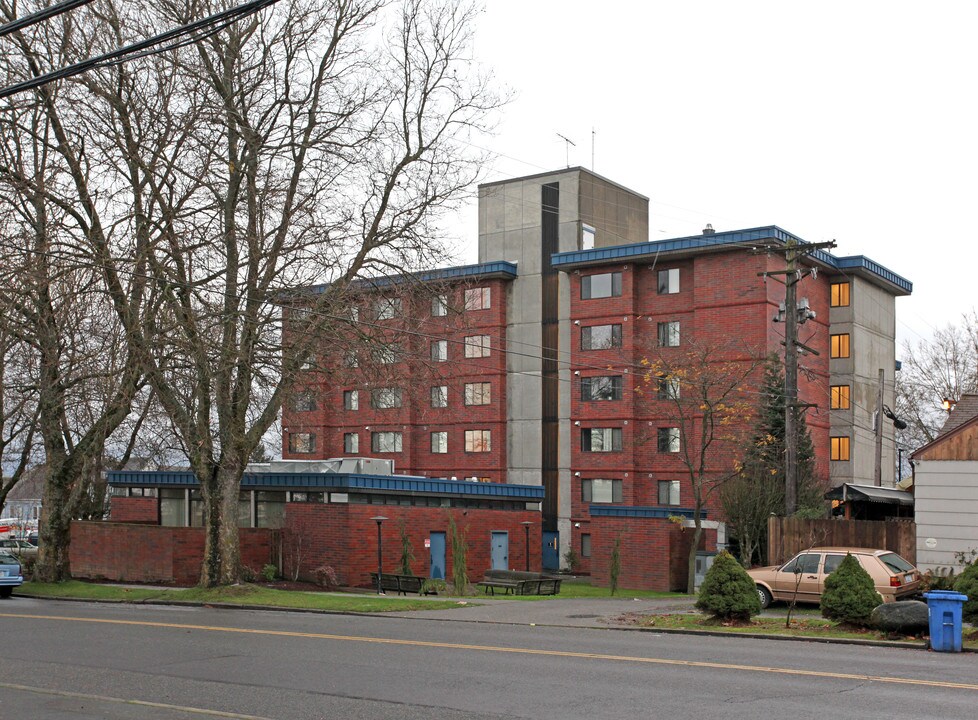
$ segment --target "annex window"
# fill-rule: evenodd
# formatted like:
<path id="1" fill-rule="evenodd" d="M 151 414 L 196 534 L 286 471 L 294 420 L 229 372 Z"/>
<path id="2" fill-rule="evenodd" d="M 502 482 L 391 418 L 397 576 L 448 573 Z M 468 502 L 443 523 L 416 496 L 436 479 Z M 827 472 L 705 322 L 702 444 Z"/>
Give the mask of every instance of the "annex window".
<path id="1" fill-rule="evenodd" d="M 680 429 L 677 427 L 663 427 L 657 429 L 657 449 L 660 452 L 677 453 L 680 451 Z"/>
<path id="2" fill-rule="evenodd" d="M 488 357 L 490 354 L 490 336 L 486 335 L 477 335 L 475 336 L 468 336 L 464 338 L 464 357 L 471 358 Z"/>
<path id="3" fill-rule="evenodd" d="M 162 526 L 175 527 L 184 527 L 188 526 L 187 513 L 187 494 L 185 489 L 160 488 L 160 520 Z"/>
<path id="4" fill-rule="evenodd" d="M 850 357 L 850 335 L 846 333 L 844 334 L 835 334 L 831 335 L 831 349 L 830 358 L 846 358 Z"/>
<path id="5" fill-rule="evenodd" d="M 256 527 L 275 528 L 281 528 L 284 524 L 286 497 L 285 491 L 255 491 Z"/>
<path id="6" fill-rule="evenodd" d="M 435 362 L 444 362 L 448 361 L 447 340 L 437 340 L 431 342 L 430 348 L 431 354 L 431 360 Z"/>
<path id="7" fill-rule="evenodd" d="M 464 306 L 466 311 L 470 311 L 490 309 L 491 288 L 485 287 L 478 288 L 466 289 L 464 293 Z"/>
<path id="8" fill-rule="evenodd" d="M 289 452 L 296 454 L 303 454 L 314 453 L 316 449 L 316 437 L 315 433 L 303 432 L 305 433 L 291 433 L 289 437 Z"/>
<path id="9" fill-rule="evenodd" d="M 436 454 L 444 454 L 448 452 L 448 432 L 446 431 L 430 432 L 431 453 Z"/>
<path id="10" fill-rule="evenodd" d="M 622 428 L 587 428 L 581 430 L 581 446 L 582 452 L 616 452 L 622 450 Z"/>
<path id="11" fill-rule="evenodd" d="M 432 408 L 444 408 L 448 406 L 448 387 L 443 385 L 439 386 L 433 386 L 430 390 L 430 400 Z"/>
<path id="12" fill-rule="evenodd" d="M 581 350 L 600 350 L 614 348 L 622 346 L 622 324 L 609 324 L 583 327 L 581 331 Z"/>
<path id="13" fill-rule="evenodd" d="M 377 320 L 382 320 L 393 319 L 401 315 L 402 311 L 401 298 L 384 298 L 377 301 L 375 305 L 375 316 Z"/>
<path id="14" fill-rule="evenodd" d="M 443 317 L 447 315 L 448 305 L 448 297 L 445 295 L 435 295 L 431 301 L 431 315 L 434 317 Z"/>
<path id="15" fill-rule="evenodd" d="M 351 454 L 355 454 L 359 452 L 359 437 L 358 433 L 345 433 L 343 437 L 344 445 L 344 453 Z"/>
<path id="16" fill-rule="evenodd" d="M 349 390 L 343 392 L 344 408 L 346 410 L 359 410 L 359 394 L 358 390 Z"/>
<path id="17" fill-rule="evenodd" d="M 384 344 L 376 348 L 373 352 L 374 361 L 378 364 L 394 364 L 399 362 L 401 353 L 400 345 L 395 343 Z"/>
<path id="18" fill-rule="evenodd" d="M 584 479 L 582 482 L 582 502 L 589 503 L 618 503 L 622 502 L 622 481 L 609 479 Z"/>
<path id="19" fill-rule="evenodd" d="M 680 289 L 679 285 L 680 277 L 678 268 L 658 270 L 658 294 L 673 294 L 678 293 Z"/>
<path id="20" fill-rule="evenodd" d="M 371 407 L 375 409 L 389 409 L 400 408 L 402 405 L 402 392 L 400 388 L 378 388 L 371 392 Z"/>
<path id="21" fill-rule="evenodd" d="M 485 382 L 481 383 L 466 383 L 464 386 L 464 403 L 466 406 L 487 405 L 491 403 L 491 383 Z"/>
<path id="22" fill-rule="evenodd" d="M 678 378 L 665 375 L 658 375 L 656 381 L 657 395 L 657 399 L 662 400 L 672 400 L 679 399 L 680 395 L 680 383 Z"/>
<path id="23" fill-rule="evenodd" d="M 830 307 L 846 307 L 850 305 L 850 282 L 831 283 L 830 294 Z"/>
<path id="24" fill-rule="evenodd" d="M 587 558 L 591 557 L 591 534 L 581 534 L 581 556 Z"/>
<path id="25" fill-rule="evenodd" d="M 581 397 L 582 401 L 613 401 L 622 399 L 622 376 L 596 376 L 596 377 L 581 378 Z"/>
<path id="26" fill-rule="evenodd" d="M 466 430 L 464 434 L 464 440 L 465 444 L 464 449 L 467 453 L 491 452 L 491 430 Z"/>
<path id="27" fill-rule="evenodd" d="M 298 392 L 293 401 L 293 410 L 297 412 L 308 412 L 315 411 L 317 407 L 316 397 L 314 392 L 310 390 Z"/>
<path id="28" fill-rule="evenodd" d="M 581 299 L 596 299 L 621 296 L 622 292 L 622 272 L 613 272 L 607 273 L 583 276 L 581 279 Z"/>
<path id="29" fill-rule="evenodd" d="M 846 461 L 850 460 L 850 438 L 847 436 L 838 436 L 836 437 L 831 437 L 831 444 L 830 459 L 833 461 Z"/>
<path id="30" fill-rule="evenodd" d="M 403 436 L 401 432 L 375 432 L 371 434 L 371 448 L 372 452 L 383 453 L 393 453 L 402 451 Z"/>
<path id="31" fill-rule="evenodd" d="M 680 482 L 677 480 L 669 480 L 667 481 L 658 481 L 658 504 L 663 505 L 679 506 L 680 502 Z"/>
<path id="32" fill-rule="evenodd" d="M 661 347 L 677 347 L 680 343 L 680 325 L 679 321 L 670 321 L 658 323 L 658 345 Z"/>
<path id="33" fill-rule="evenodd" d="M 850 385 L 833 385 L 831 388 L 831 409 L 848 409 L 850 406 Z"/>

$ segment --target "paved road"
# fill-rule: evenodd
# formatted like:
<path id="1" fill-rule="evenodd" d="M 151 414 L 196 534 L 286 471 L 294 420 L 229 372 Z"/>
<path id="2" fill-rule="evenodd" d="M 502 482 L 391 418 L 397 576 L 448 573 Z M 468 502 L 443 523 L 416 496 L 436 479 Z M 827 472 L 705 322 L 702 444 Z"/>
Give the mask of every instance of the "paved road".
<path id="1" fill-rule="evenodd" d="M 5 650 L 0 659 L 0 718 L 164 720 L 216 717 L 304 720 L 315 718 L 626 718 L 836 718 L 975 718 L 978 705 L 978 655 L 733 638 L 692 637 L 623 630 L 392 617 L 372 617 L 149 606 L 118 606 L 43 601 L 17 597 L 0 603 L 0 630 Z M 521 603 L 512 612 L 541 613 L 545 603 Z M 576 616 L 584 603 L 563 612 Z M 489 611 L 465 607 L 460 614 Z"/>

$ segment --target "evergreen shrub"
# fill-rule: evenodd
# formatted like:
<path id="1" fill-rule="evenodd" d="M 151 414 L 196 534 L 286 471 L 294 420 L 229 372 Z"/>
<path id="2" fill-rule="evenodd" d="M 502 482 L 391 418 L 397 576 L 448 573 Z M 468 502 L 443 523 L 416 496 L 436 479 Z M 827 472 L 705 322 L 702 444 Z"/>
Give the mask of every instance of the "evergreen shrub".
<path id="1" fill-rule="evenodd" d="M 873 610 L 882 603 L 882 598 L 876 590 L 872 578 L 855 557 L 848 553 L 836 570 L 826 577 L 820 604 L 822 616 L 829 619 L 855 626 L 867 627 L 871 626 L 870 617 Z"/>
<path id="2" fill-rule="evenodd" d="M 957 592 L 967 595 L 969 599 L 963 604 L 962 611 L 963 620 L 972 623 L 978 622 L 978 563 L 972 563 L 966 567 L 962 573 L 958 576 L 954 584 L 953 589 Z"/>
<path id="3" fill-rule="evenodd" d="M 715 558 L 702 583 L 696 603 L 698 609 L 711 614 L 714 618 L 748 620 L 751 616 L 759 614 L 761 610 L 759 597 L 754 582 L 739 562 L 728 552 L 722 551 Z"/>

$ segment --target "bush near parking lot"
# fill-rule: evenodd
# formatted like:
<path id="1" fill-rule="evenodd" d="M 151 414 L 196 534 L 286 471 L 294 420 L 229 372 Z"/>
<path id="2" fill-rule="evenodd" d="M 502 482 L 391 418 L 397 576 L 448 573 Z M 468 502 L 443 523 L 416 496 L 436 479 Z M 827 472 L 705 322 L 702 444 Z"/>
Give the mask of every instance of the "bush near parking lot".
<path id="1" fill-rule="evenodd" d="M 702 584 L 696 604 L 697 608 L 706 612 L 717 618 L 747 620 L 752 616 L 760 613 L 760 601 L 754 582 L 736 559 L 729 552 L 723 551 L 717 555 Z"/>
<path id="2" fill-rule="evenodd" d="M 973 623 L 978 622 L 978 561 L 967 566 L 955 581 L 953 588 L 955 591 L 967 595 L 969 599 L 964 604 L 962 610 L 963 620 Z"/>
<path id="3" fill-rule="evenodd" d="M 823 616 L 835 621 L 855 626 L 868 627 L 873 609 L 882 603 L 882 598 L 876 590 L 872 578 L 855 557 L 847 553 L 846 558 L 841 562 L 838 568 L 825 579 L 825 586 L 821 596 L 821 611 Z"/>

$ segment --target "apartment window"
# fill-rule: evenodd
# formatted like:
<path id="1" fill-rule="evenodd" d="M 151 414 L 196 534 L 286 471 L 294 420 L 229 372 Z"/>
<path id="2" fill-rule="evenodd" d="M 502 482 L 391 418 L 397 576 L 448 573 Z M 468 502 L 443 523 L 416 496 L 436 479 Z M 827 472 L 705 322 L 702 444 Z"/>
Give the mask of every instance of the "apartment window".
<path id="1" fill-rule="evenodd" d="M 595 244 L 596 230 L 595 228 L 586 224 L 582 224 L 582 233 L 581 246 L 582 250 L 588 250 L 593 249 Z"/>
<path id="2" fill-rule="evenodd" d="M 609 324 L 583 327 L 581 331 L 581 350 L 600 350 L 614 348 L 622 346 L 622 328 L 621 324 Z"/>
<path id="3" fill-rule="evenodd" d="M 618 503 L 622 502 L 622 481 L 609 479 L 584 479 L 582 482 L 582 502 L 589 503 Z"/>
<path id="4" fill-rule="evenodd" d="M 658 270 L 658 294 L 674 294 L 679 292 L 679 283 L 680 277 L 678 268 Z"/>
<path id="5" fill-rule="evenodd" d="M 677 480 L 671 480 L 667 481 L 658 481 L 658 505 L 671 505 L 676 506 L 680 504 L 680 482 Z"/>
<path id="6" fill-rule="evenodd" d="M 658 323 L 658 345 L 661 347 L 677 347 L 680 343 L 680 325 L 679 321 L 670 321 Z"/>
<path id="7" fill-rule="evenodd" d="M 581 279 L 581 299 L 595 299 L 621 296 L 622 292 L 622 272 L 613 272 L 607 273 L 583 276 Z"/>
<path id="8" fill-rule="evenodd" d="M 591 557 L 591 534 L 581 534 L 581 556 L 585 558 Z"/>
<path id="9" fill-rule="evenodd" d="M 313 391 L 306 390 L 298 393 L 293 400 L 293 410 L 297 412 L 306 412 L 315 411 L 317 408 L 316 397 Z"/>
<path id="10" fill-rule="evenodd" d="M 441 386 L 433 386 L 430 391 L 431 407 L 434 408 L 444 408 L 448 406 L 448 387 L 443 385 Z"/>
<path id="11" fill-rule="evenodd" d="M 344 358 L 343 362 L 345 367 L 351 368 L 355 368 L 359 366 L 358 357 L 356 351 L 351 350 L 344 353 Z"/>
<path id="12" fill-rule="evenodd" d="M 313 453 L 316 449 L 316 434 L 306 432 L 304 433 L 291 433 L 289 437 L 289 452 L 299 454 Z"/>
<path id="13" fill-rule="evenodd" d="M 375 305 L 375 316 L 377 320 L 384 320 L 396 318 L 401 315 L 402 309 L 401 298 L 384 298 L 377 301 Z"/>
<path id="14" fill-rule="evenodd" d="M 316 369 L 317 359 L 315 354 L 310 353 L 304 361 L 300 364 L 300 370 L 304 371 L 308 371 Z"/>
<path id="15" fill-rule="evenodd" d="M 394 364 L 399 362 L 401 351 L 400 345 L 395 343 L 384 344 L 374 349 L 373 353 L 374 361 L 378 364 Z"/>
<path id="16" fill-rule="evenodd" d="M 371 448 L 372 452 L 381 453 L 393 453 L 402 451 L 402 447 L 403 437 L 401 432 L 373 432 L 371 435 Z"/>
<path id="17" fill-rule="evenodd" d="M 622 399 L 622 376 L 596 376 L 581 379 L 581 397 L 582 401 L 614 401 Z"/>
<path id="18" fill-rule="evenodd" d="M 464 306 L 466 311 L 470 311 L 490 309 L 491 288 L 485 287 L 480 288 L 466 289 L 464 293 Z"/>
<path id="19" fill-rule="evenodd" d="M 359 410 L 359 395 L 358 390 L 350 390 L 343 393 L 344 407 L 345 410 Z"/>
<path id="20" fill-rule="evenodd" d="M 358 433 L 345 433 L 343 437 L 344 445 L 344 453 L 351 454 L 355 454 L 359 452 L 359 437 Z"/>
<path id="21" fill-rule="evenodd" d="M 432 341 L 430 346 L 431 354 L 431 360 L 434 362 L 446 362 L 448 359 L 447 344 L 447 340 L 439 340 L 435 341 Z"/>
<path id="22" fill-rule="evenodd" d="M 850 460 L 850 438 L 847 436 L 841 436 L 839 437 L 831 437 L 831 450 L 830 459 L 834 461 L 846 461 Z"/>
<path id="23" fill-rule="evenodd" d="M 848 409 L 850 406 L 850 385 L 835 385 L 831 387 L 831 409 Z"/>
<path id="24" fill-rule="evenodd" d="M 491 430 L 466 430 L 464 434 L 465 445 L 464 450 L 468 453 L 491 452 Z"/>
<path id="25" fill-rule="evenodd" d="M 677 427 L 664 427 L 657 429 L 657 448 L 659 452 L 676 453 L 680 451 L 680 429 Z"/>
<path id="26" fill-rule="evenodd" d="M 478 335 L 476 336 L 468 336 L 464 338 L 464 357 L 471 358 L 488 357 L 490 354 L 490 336 L 486 335 Z"/>
<path id="27" fill-rule="evenodd" d="M 448 299 L 446 295 L 435 295 L 431 301 L 431 315 L 434 317 L 443 317 L 447 315 L 448 305 Z"/>
<path id="28" fill-rule="evenodd" d="M 831 283 L 830 294 L 830 307 L 846 307 L 850 305 L 850 282 Z"/>
<path id="29" fill-rule="evenodd" d="M 354 305 L 349 308 L 348 313 L 348 318 L 352 323 L 356 323 L 360 321 L 360 316 L 359 307 Z"/>
<path id="30" fill-rule="evenodd" d="M 831 349 L 830 358 L 846 358 L 850 357 L 850 335 L 846 333 L 844 334 L 835 334 L 831 335 Z"/>
<path id="31" fill-rule="evenodd" d="M 389 409 L 400 408 L 402 405 L 402 391 L 398 388 L 379 388 L 371 392 L 371 407 L 375 409 Z"/>
<path id="32" fill-rule="evenodd" d="M 657 400 L 672 400 L 679 399 L 680 395 L 680 383 L 678 378 L 660 374 L 657 378 Z"/>
<path id="33" fill-rule="evenodd" d="M 464 387 L 464 404 L 467 406 L 482 405 L 487 405 L 491 403 L 491 383 L 485 382 L 483 383 L 467 383 Z"/>
<path id="34" fill-rule="evenodd" d="M 430 432 L 431 453 L 436 454 L 444 454 L 448 452 L 448 431 Z"/>
<path id="35" fill-rule="evenodd" d="M 581 446 L 582 452 L 616 452 L 622 450 L 622 428 L 587 428 L 581 430 Z"/>

